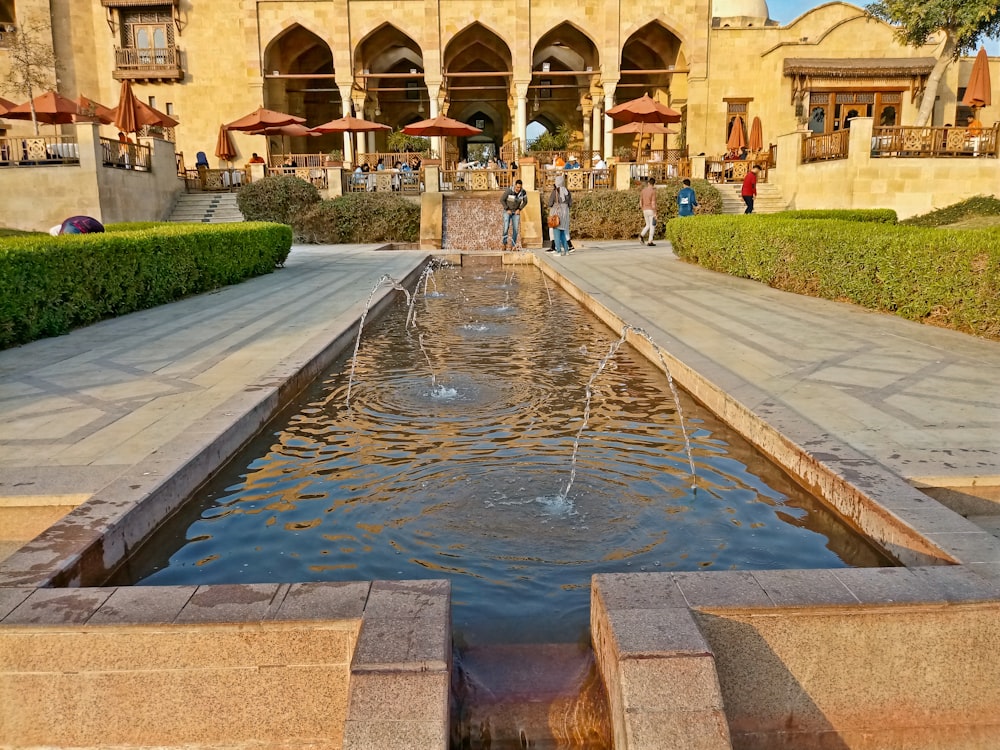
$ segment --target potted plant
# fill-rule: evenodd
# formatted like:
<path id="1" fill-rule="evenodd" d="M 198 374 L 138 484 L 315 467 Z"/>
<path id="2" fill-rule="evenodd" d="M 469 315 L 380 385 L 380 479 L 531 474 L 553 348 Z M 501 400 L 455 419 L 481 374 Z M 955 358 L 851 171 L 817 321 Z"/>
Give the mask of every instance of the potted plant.
<path id="1" fill-rule="evenodd" d="M 326 166 L 331 167 L 343 167 L 343 152 L 339 149 L 333 149 L 328 152 L 326 159 Z"/>

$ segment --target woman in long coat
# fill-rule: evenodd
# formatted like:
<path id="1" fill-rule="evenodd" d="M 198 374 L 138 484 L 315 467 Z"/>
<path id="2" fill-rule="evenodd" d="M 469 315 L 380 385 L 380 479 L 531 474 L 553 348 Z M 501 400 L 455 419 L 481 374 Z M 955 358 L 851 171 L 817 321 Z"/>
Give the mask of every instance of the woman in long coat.
<path id="1" fill-rule="evenodd" d="M 556 252 L 563 256 L 569 253 L 567 239 L 570 226 L 570 209 L 572 202 L 572 195 L 564 185 L 565 179 L 562 174 L 555 177 L 555 186 L 548 199 L 549 215 L 555 215 L 559 217 L 559 225 L 555 227 L 550 227 L 550 232 L 555 243 Z"/>

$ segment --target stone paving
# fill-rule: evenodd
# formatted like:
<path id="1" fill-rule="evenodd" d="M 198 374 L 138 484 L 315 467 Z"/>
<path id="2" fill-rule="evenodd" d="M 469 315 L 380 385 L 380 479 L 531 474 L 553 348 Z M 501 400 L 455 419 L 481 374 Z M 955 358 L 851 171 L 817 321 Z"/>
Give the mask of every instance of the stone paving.
<path id="1" fill-rule="evenodd" d="M 91 326 L 0 353 L 0 493 L 1 559 L 63 513 L 109 485 L 211 413 L 224 420 L 223 405 L 235 395 L 260 387 L 307 349 L 316 349 L 353 328 L 377 279 L 384 273 L 400 280 L 423 264 L 427 253 L 378 251 L 374 246 L 294 247 L 286 268 L 243 284 Z M 661 346 L 698 369 L 711 369 L 729 392 L 745 396 L 751 409 L 765 404 L 789 410 L 916 485 L 953 488 L 995 501 L 1000 481 L 1000 344 L 871 312 L 846 304 L 787 294 L 756 283 L 717 274 L 675 259 L 665 242 L 652 248 L 630 243 L 594 243 L 567 257 L 541 256 L 584 291 L 634 325 L 644 328 Z M 982 526 L 997 531 L 993 502 L 986 502 Z"/>

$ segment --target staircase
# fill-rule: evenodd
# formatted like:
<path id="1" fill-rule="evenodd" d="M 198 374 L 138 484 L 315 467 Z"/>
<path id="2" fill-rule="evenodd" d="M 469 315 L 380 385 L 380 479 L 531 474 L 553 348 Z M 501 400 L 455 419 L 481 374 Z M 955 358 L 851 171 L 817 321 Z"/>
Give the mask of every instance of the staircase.
<path id="1" fill-rule="evenodd" d="M 757 189 L 758 194 L 755 200 L 754 213 L 766 214 L 789 210 L 788 201 L 783 198 L 779 189 L 776 184 L 758 182 Z M 742 214 L 745 210 L 745 204 L 740 194 L 742 186 L 738 183 L 725 183 L 713 185 L 719 190 L 722 197 L 722 214 Z"/>
<path id="2" fill-rule="evenodd" d="M 242 222 L 244 219 L 237 205 L 236 193 L 216 193 L 197 192 L 181 194 L 168 221 L 177 222 L 216 223 L 227 223 Z"/>

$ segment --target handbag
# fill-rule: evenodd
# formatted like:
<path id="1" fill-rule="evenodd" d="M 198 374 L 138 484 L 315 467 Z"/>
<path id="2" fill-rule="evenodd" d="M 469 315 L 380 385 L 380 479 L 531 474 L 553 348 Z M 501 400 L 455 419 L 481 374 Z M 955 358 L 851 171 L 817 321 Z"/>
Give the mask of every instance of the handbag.
<path id="1" fill-rule="evenodd" d="M 547 220 L 547 223 L 550 228 L 555 228 L 559 226 L 561 222 L 559 215 L 555 213 L 550 213 Z"/>

